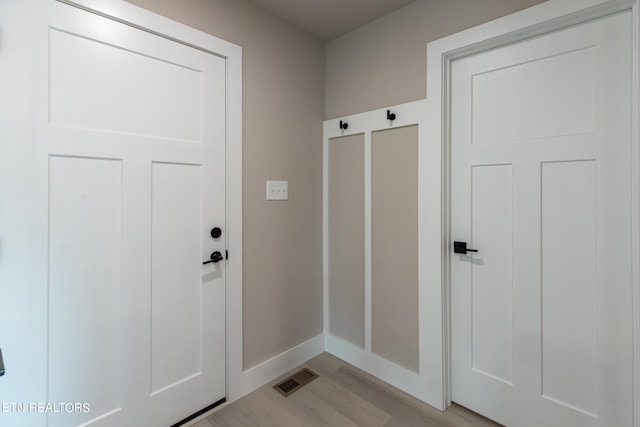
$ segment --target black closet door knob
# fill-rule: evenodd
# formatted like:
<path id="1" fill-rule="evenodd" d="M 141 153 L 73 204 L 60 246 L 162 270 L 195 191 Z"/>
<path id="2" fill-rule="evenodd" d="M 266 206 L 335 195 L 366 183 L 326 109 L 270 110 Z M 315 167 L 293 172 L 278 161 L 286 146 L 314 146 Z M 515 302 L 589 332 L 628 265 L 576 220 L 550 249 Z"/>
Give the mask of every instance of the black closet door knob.
<path id="1" fill-rule="evenodd" d="M 220 238 L 222 234 L 222 232 L 221 228 L 217 227 L 214 227 L 211 231 L 211 237 L 215 239 Z"/>

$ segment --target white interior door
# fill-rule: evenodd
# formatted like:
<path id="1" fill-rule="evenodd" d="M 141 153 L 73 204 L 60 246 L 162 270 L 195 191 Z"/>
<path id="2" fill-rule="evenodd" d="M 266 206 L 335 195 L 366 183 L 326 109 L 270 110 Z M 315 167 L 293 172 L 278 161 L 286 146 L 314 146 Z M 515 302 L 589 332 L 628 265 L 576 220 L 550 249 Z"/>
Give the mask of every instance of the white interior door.
<path id="1" fill-rule="evenodd" d="M 43 395 L 33 386 L 28 401 L 38 402 L 86 404 L 82 409 L 51 411 L 29 425 L 67 426 L 169 426 L 226 396 L 225 363 L 225 261 L 203 265 L 215 250 L 225 255 L 226 59 L 51 0 L 30 8 L 38 25 L 29 24 L 32 32 L 23 45 L 31 77 L 26 95 L 31 103 L 20 138 L 31 149 L 21 160 L 32 173 L 30 192 L 21 195 L 28 200 L 27 219 L 34 219 L 35 234 L 23 235 L 24 243 L 31 248 L 33 269 L 39 274 L 30 285 L 35 302 L 44 296 L 45 310 L 46 335 L 32 338 L 46 341 L 29 345 L 47 352 L 46 375 L 34 382 L 47 388 Z M 17 303 L 6 316 L 19 322 L 19 311 L 27 309 L 26 302 Z M 26 222 L 17 214 L 8 217 L 19 230 Z M 222 229 L 222 236 L 214 239 L 210 233 L 213 226 Z M 7 44 L 20 33 L 8 31 Z M 26 8 L 14 1 L 13 9 Z"/>
<path id="2" fill-rule="evenodd" d="M 631 224 L 630 122 L 631 100 L 631 14 L 624 13 L 456 61 L 452 69 L 451 228 L 452 240 L 466 243 L 478 253 L 451 254 L 452 400 L 509 426 L 623 426 L 632 424 L 632 385 Z"/>

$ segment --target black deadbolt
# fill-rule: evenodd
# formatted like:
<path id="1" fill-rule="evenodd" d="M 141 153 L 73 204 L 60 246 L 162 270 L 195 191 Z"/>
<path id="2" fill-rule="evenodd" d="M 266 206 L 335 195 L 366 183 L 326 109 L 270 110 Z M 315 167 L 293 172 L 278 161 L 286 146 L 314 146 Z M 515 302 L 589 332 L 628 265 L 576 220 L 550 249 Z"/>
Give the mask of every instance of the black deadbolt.
<path id="1" fill-rule="evenodd" d="M 215 239 L 220 238 L 222 234 L 222 232 L 221 228 L 217 227 L 214 227 L 211 231 L 211 237 Z"/>

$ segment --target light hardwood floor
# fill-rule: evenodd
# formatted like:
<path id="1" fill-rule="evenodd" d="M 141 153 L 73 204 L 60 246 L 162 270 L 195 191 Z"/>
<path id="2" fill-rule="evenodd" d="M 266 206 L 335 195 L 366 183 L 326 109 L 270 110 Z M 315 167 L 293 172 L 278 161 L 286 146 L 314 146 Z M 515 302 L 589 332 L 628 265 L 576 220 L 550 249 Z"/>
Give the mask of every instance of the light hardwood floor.
<path id="1" fill-rule="evenodd" d="M 432 426 L 455 427 L 494 427 L 498 425 L 455 404 L 444 413 L 424 403 L 327 353 L 323 353 L 303 365 L 320 376 L 288 397 L 284 397 L 271 387 L 297 370 L 297 369 L 214 413 L 207 418 L 196 423 L 194 427 L 228 426 L 233 427 L 268 426 L 287 427 L 291 426 L 366 427 Z"/>

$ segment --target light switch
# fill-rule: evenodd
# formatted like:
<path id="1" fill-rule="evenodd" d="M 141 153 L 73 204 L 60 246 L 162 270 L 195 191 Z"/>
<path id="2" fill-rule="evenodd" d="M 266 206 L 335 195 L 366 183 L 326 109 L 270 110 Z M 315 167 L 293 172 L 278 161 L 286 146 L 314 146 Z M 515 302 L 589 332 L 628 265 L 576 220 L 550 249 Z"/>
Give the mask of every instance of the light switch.
<path id="1" fill-rule="evenodd" d="M 266 181 L 266 200 L 288 200 L 288 181 Z"/>

